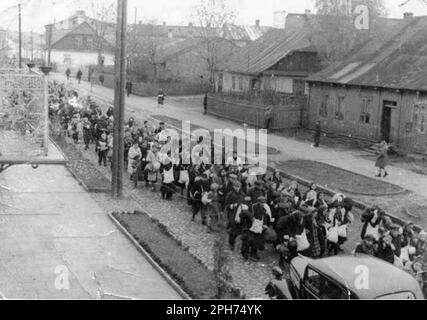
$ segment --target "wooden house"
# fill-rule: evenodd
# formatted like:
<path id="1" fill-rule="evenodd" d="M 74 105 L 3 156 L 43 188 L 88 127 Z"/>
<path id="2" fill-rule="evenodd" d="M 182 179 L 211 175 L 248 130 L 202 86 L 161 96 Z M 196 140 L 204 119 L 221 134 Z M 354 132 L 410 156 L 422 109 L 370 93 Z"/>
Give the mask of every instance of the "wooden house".
<path id="1" fill-rule="evenodd" d="M 314 128 L 316 121 L 320 120 L 323 130 L 351 137 L 369 140 L 373 142 L 385 140 L 395 145 L 397 149 L 409 152 L 426 154 L 427 150 L 426 120 L 427 116 L 427 17 L 417 17 L 407 16 L 406 19 L 394 20 L 390 19 L 382 21 L 386 24 L 373 35 L 366 44 L 350 53 L 345 59 L 308 78 L 309 88 L 309 102 L 303 121 L 309 128 Z"/>

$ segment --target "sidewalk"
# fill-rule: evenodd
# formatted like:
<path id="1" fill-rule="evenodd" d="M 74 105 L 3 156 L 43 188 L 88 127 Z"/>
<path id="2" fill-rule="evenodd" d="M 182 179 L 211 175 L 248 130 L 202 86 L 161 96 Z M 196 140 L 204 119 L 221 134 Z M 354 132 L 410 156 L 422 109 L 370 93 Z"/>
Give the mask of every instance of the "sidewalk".
<path id="1" fill-rule="evenodd" d="M 303 159 L 321 162 L 375 179 L 376 171 L 373 161 L 367 160 L 358 156 L 356 151 L 336 151 L 329 148 L 321 147 L 316 149 L 312 148 L 310 143 L 297 141 L 285 137 L 269 134 L 268 139 L 268 144 L 281 151 L 280 155 L 269 156 L 269 162 Z M 127 113 L 126 118 L 131 117 L 142 117 L 149 115 L 162 115 L 193 123 L 211 130 L 228 128 L 233 130 L 244 127 L 234 122 L 220 119 L 210 116 L 204 116 L 202 113 L 202 101 L 201 99 L 199 109 L 192 107 L 187 108 L 180 102 L 176 102 L 173 97 L 166 97 L 165 109 L 157 109 L 157 102 L 152 98 L 146 98 L 132 95 L 127 101 Z M 384 181 L 400 186 L 417 194 L 427 198 L 427 176 L 415 173 L 411 171 L 389 165 L 388 169 L 389 175 Z M 75 86 L 80 90 L 84 90 L 90 95 L 97 96 L 111 103 L 114 99 L 114 90 L 108 88 L 97 86 L 93 86 L 92 91 L 88 82 L 82 82 L 79 86 L 73 78 L 70 84 Z M 55 74 L 54 78 L 66 83 L 65 76 Z"/>
<path id="2" fill-rule="evenodd" d="M 18 166 L 10 168 L 0 175 L 0 231 L 2 244 L 0 248 L 0 298 L 7 299 L 95 299 L 99 288 L 93 277 L 95 273 L 104 291 L 116 295 L 111 299 L 121 299 L 125 297 L 140 299 L 180 299 L 180 297 L 118 230 L 106 215 L 106 210 L 114 210 L 104 195 L 90 195 L 81 188 L 64 166 L 49 166 L 41 165 L 36 171 L 29 166 Z M 65 282 L 68 274 L 69 289 L 59 290 L 57 284 L 64 283 L 58 275 L 62 275 Z M 98 201 L 102 201 L 106 206 L 100 205 Z"/>

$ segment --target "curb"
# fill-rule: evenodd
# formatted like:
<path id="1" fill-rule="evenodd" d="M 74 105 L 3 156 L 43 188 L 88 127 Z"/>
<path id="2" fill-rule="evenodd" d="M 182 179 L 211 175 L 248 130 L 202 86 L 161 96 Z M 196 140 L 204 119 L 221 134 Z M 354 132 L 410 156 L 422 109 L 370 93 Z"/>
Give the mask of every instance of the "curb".
<path id="1" fill-rule="evenodd" d="M 155 262 L 151 256 L 145 250 L 133 237 L 120 223 L 110 212 L 108 216 L 110 219 L 118 228 L 130 241 L 136 248 L 146 259 L 154 268 L 174 289 L 184 300 L 192 300 L 190 296 L 175 282 L 163 268 Z"/>
<path id="2" fill-rule="evenodd" d="M 109 189 L 103 189 L 93 188 L 89 188 L 86 184 L 69 166 L 65 166 L 66 168 L 77 182 L 88 192 L 91 193 L 107 193 L 112 191 Z"/>

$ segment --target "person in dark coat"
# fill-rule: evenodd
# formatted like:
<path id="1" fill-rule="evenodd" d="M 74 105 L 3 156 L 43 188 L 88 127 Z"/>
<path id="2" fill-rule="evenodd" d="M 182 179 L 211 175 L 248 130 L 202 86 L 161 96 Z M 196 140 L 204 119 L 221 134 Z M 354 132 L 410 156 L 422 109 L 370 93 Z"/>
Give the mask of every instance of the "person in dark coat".
<path id="1" fill-rule="evenodd" d="M 253 213 L 251 209 L 252 203 L 252 199 L 246 196 L 243 201 L 238 210 L 240 213 L 238 219 L 240 223 L 241 231 L 241 254 L 245 260 L 249 260 L 250 252 L 250 229 L 252 225 L 253 217 Z"/>
<path id="2" fill-rule="evenodd" d="M 257 201 L 252 207 L 253 215 L 252 225 L 249 231 L 249 238 L 250 258 L 255 261 L 259 261 L 258 250 L 264 250 L 265 246 L 265 241 L 263 232 L 268 223 L 268 216 L 267 211 L 265 207 L 266 199 L 264 196 L 260 196 Z"/>
<path id="3" fill-rule="evenodd" d="M 114 116 L 114 109 L 113 107 L 109 107 L 109 109 L 108 109 L 106 114 L 109 119 L 111 116 Z"/>
<path id="4" fill-rule="evenodd" d="M 128 80 L 126 83 L 126 88 L 127 96 L 129 97 L 132 93 L 133 84 L 131 80 Z"/>
<path id="5" fill-rule="evenodd" d="M 244 199 L 244 196 L 241 189 L 241 183 L 234 180 L 233 185 L 233 191 L 227 194 L 225 200 L 225 210 L 227 218 L 227 229 L 229 237 L 229 241 L 230 250 L 234 251 L 236 239 L 241 233 L 240 225 L 235 221 L 236 214 L 239 207 L 242 203 Z"/>
<path id="6" fill-rule="evenodd" d="M 78 70 L 76 77 L 78 81 L 79 85 L 81 82 L 81 81 L 83 74 L 81 70 Z"/>
<path id="7" fill-rule="evenodd" d="M 202 201 L 201 201 L 204 194 L 210 191 L 210 183 L 209 178 L 206 173 L 203 173 L 200 178 L 201 179 L 196 179 L 190 190 L 190 194 L 192 209 L 192 221 L 196 220 L 195 219 L 195 218 L 202 208 Z"/>
<path id="8" fill-rule="evenodd" d="M 104 75 L 100 74 L 99 77 L 99 81 L 103 87 L 104 84 L 104 80 L 105 81 Z"/>
<path id="9" fill-rule="evenodd" d="M 376 257 L 392 264 L 394 264 L 394 256 L 395 256 L 394 252 L 394 248 L 392 242 L 392 237 L 388 235 L 383 237 L 379 240 L 379 241 L 376 253 Z"/>
<path id="10" fill-rule="evenodd" d="M 92 137 L 91 138 L 92 132 L 92 125 L 90 121 L 89 121 L 87 117 L 85 117 L 83 121 L 83 138 L 85 146 L 85 150 L 87 150 L 89 149 L 89 145 L 91 141 Z"/>
<path id="11" fill-rule="evenodd" d="M 71 71 L 68 67 L 66 71 L 67 82 L 68 81 L 69 81 L 71 73 Z"/>
<path id="12" fill-rule="evenodd" d="M 321 132 L 321 126 L 320 121 L 317 121 L 315 126 L 314 143 L 314 147 L 318 148 L 320 144 Z"/>
<path id="13" fill-rule="evenodd" d="M 98 160 L 98 164 L 101 166 L 103 163 L 106 168 L 107 166 L 107 155 L 109 147 L 108 146 L 108 142 L 107 135 L 105 131 L 104 130 L 102 134 L 101 134 L 100 138 L 97 143 Z"/>
<path id="14" fill-rule="evenodd" d="M 163 108 L 165 99 L 165 95 L 163 91 L 159 91 L 157 98 L 158 100 L 158 106 L 159 108 Z"/>
<path id="15" fill-rule="evenodd" d="M 375 245 L 374 247 L 375 242 L 375 238 L 371 235 L 370 236 L 369 234 L 365 236 L 362 242 L 363 243 L 358 244 L 355 249 L 355 253 L 359 253 L 368 255 L 375 256 Z"/>
<path id="16" fill-rule="evenodd" d="M 269 106 L 266 110 L 264 114 L 264 129 L 268 131 L 266 132 L 269 132 L 271 123 L 273 118 L 273 107 L 271 106 Z"/>

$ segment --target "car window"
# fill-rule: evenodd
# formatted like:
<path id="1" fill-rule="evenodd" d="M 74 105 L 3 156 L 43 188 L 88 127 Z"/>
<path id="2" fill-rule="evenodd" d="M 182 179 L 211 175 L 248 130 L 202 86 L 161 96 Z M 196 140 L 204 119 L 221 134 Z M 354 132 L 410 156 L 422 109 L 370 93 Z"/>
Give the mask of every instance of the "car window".
<path id="1" fill-rule="evenodd" d="M 305 282 L 306 287 L 319 298 L 327 300 L 332 299 L 349 299 L 348 291 L 333 281 L 312 269 L 308 268 L 307 271 Z"/>

